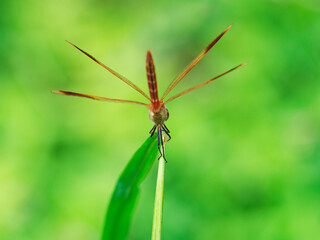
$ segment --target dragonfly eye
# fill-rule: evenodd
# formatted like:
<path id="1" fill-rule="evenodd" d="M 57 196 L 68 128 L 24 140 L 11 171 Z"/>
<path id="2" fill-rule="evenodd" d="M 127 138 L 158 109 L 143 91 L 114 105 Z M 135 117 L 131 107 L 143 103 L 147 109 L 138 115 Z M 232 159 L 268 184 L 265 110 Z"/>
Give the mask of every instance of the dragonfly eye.
<path id="1" fill-rule="evenodd" d="M 160 111 L 161 116 L 162 120 L 162 122 L 166 121 L 169 117 L 169 113 L 166 107 L 164 106 L 163 106 Z"/>
<path id="2" fill-rule="evenodd" d="M 169 117 L 169 113 L 166 107 L 165 112 L 165 116 L 166 114 L 165 118 L 165 122 Z"/>

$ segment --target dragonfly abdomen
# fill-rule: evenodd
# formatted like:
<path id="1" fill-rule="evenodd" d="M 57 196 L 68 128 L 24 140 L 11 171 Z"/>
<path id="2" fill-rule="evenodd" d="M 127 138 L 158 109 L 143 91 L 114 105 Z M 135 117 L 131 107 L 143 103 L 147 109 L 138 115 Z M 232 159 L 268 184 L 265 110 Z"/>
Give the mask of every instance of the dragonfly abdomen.
<path id="1" fill-rule="evenodd" d="M 157 83 L 156 78 L 155 69 L 151 53 L 150 49 L 149 51 L 148 49 L 147 54 L 146 67 L 147 75 L 149 90 L 151 101 L 152 106 L 155 111 L 157 111 L 158 110 L 160 106 L 160 102 L 158 96 Z"/>

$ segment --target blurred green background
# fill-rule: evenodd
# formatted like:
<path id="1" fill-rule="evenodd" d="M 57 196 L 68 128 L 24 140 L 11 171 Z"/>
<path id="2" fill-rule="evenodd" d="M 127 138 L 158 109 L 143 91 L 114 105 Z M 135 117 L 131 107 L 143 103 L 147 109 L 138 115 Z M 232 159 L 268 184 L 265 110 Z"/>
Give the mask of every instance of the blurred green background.
<path id="1" fill-rule="evenodd" d="M 0 239 L 100 239 L 107 205 L 117 178 L 131 156 L 147 137 L 152 125 L 145 107 L 109 103 L 51 94 L 51 90 L 66 90 L 108 97 L 143 101 L 143 97 L 64 41 L 68 40 L 76 44 L 147 91 L 145 59 L 147 49 L 151 48 L 156 66 L 160 95 L 177 74 L 220 33 L 230 24 L 235 25 L 175 89 L 176 93 L 209 79 L 247 60 L 248 65 L 203 88 L 182 97 L 167 105 L 170 115 L 167 125 L 172 133 L 172 140 L 167 146 L 167 156 L 163 229 L 163 239 L 238 239 L 314 240 L 320 237 L 320 78 L 320 5 L 318 1 L 281 0 L 277 1 L 152 1 L 52 0 L 13 0 L 0 3 L 0 223 Z M 157 167 L 156 163 L 143 186 L 130 231 L 130 239 L 150 239 Z"/>

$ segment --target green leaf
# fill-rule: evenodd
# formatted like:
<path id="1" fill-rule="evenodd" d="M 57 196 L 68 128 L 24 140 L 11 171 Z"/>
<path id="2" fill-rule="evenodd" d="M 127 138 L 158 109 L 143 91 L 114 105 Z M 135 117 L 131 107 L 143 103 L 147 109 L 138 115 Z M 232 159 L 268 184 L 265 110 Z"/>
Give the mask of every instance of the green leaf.
<path id="1" fill-rule="evenodd" d="M 102 238 L 104 240 L 122 240 L 127 239 L 130 223 L 139 192 L 139 186 L 146 176 L 151 168 L 155 158 L 158 154 L 157 145 L 157 137 L 148 138 L 144 143 L 136 152 L 126 166 L 118 180 L 110 202 L 108 208 Z"/>

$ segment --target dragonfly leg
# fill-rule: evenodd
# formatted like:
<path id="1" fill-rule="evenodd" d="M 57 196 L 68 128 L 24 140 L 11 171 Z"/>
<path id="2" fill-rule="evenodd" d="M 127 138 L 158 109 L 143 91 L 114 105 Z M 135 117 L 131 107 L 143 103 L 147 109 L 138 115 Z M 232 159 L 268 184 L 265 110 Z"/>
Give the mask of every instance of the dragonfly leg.
<path id="1" fill-rule="evenodd" d="M 171 137 L 169 133 L 170 131 L 165 127 L 164 126 L 166 125 L 162 125 L 162 129 L 166 134 L 169 138 L 167 141 L 168 141 L 172 138 Z"/>
<path id="2" fill-rule="evenodd" d="M 161 131 L 159 127 L 157 127 L 158 142 L 158 149 L 160 153 L 160 155 L 159 160 L 161 158 L 162 154 L 160 146 L 161 141 L 160 143 L 160 131 Z"/>
<path id="3" fill-rule="evenodd" d="M 166 131 L 166 133 L 170 133 L 170 130 L 165 126 L 167 125 L 163 124 L 162 125 Z"/>
<path id="4" fill-rule="evenodd" d="M 161 146 L 162 152 L 162 154 L 160 150 L 161 155 L 160 155 L 159 159 L 160 159 L 162 155 L 164 159 L 167 164 L 167 161 L 165 157 L 165 153 L 164 148 L 163 139 L 161 126 L 159 127 L 158 128 L 158 132 L 160 132 Z"/>
<path id="5" fill-rule="evenodd" d="M 151 138 L 152 138 L 154 134 L 156 129 L 156 125 L 153 126 L 153 127 L 149 132 Z"/>

